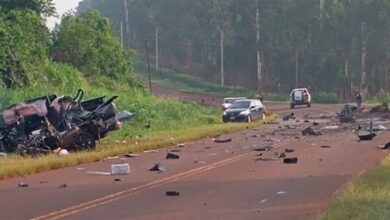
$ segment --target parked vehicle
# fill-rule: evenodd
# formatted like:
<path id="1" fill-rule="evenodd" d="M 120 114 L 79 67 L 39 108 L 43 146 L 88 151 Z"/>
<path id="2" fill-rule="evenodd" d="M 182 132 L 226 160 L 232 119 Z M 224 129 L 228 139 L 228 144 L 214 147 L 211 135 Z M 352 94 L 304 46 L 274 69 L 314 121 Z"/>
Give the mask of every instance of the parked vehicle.
<path id="1" fill-rule="evenodd" d="M 265 119 L 265 108 L 263 104 L 260 100 L 256 99 L 241 99 L 243 100 L 238 100 L 234 102 L 224 111 L 223 116 L 223 122 L 227 123 L 228 122 L 240 121 L 243 122 L 251 122 L 255 120 L 261 119 Z"/>
<path id="2" fill-rule="evenodd" d="M 290 106 L 291 108 L 295 108 L 295 106 L 303 105 L 307 105 L 307 107 L 310 107 L 311 105 L 311 96 L 307 88 L 296 88 L 292 90 L 290 94 Z"/>
<path id="3" fill-rule="evenodd" d="M 238 100 L 247 99 L 246 97 L 227 97 L 223 99 L 222 110 L 224 111 L 233 103 Z"/>

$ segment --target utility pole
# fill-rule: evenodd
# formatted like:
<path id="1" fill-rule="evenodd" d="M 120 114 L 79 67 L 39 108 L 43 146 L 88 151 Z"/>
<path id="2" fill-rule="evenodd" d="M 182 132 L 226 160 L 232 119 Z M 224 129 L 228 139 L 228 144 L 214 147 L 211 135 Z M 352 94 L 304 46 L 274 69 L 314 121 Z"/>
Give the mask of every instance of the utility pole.
<path id="1" fill-rule="evenodd" d="M 366 26 L 365 22 L 362 22 L 361 25 L 361 39 L 362 37 L 361 43 L 362 47 L 361 62 L 361 70 L 360 89 L 360 93 L 361 91 L 364 97 L 367 95 L 367 91 L 366 66 L 366 55 L 367 57 L 366 50 L 366 39 L 365 32 Z"/>
<path id="2" fill-rule="evenodd" d="M 260 42 L 260 23 L 259 18 L 260 20 L 260 12 L 258 4 L 258 0 L 255 0 L 256 6 L 255 24 L 256 32 L 256 44 L 257 62 L 257 90 L 260 91 L 262 82 L 262 73 L 261 75 L 262 67 L 261 57 Z"/>
<path id="3" fill-rule="evenodd" d="M 298 79 L 299 63 L 299 53 L 297 48 L 296 47 L 295 54 L 295 88 L 298 88 Z"/>
<path id="4" fill-rule="evenodd" d="M 122 49 L 123 47 L 123 21 L 121 21 L 120 24 L 120 30 L 121 44 Z"/>
<path id="5" fill-rule="evenodd" d="M 156 25 L 155 32 L 155 45 L 156 61 L 155 65 L 156 67 L 156 73 L 159 73 L 159 31 L 157 26 Z"/>
<path id="6" fill-rule="evenodd" d="M 146 40 L 145 42 L 146 56 L 147 62 L 148 74 L 148 78 L 149 90 L 152 94 L 151 76 L 150 66 L 149 57 L 149 53 L 148 44 Z"/>
<path id="7" fill-rule="evenodd" d="M 222 29 L 223 28 L 218 27 L 218 28 L 220 32 L 220 51 L 221 55 L 220 57 L 221 73 L 221 85 L 223 86 L 225 85 L 224 72 L 224 33 Z"/>

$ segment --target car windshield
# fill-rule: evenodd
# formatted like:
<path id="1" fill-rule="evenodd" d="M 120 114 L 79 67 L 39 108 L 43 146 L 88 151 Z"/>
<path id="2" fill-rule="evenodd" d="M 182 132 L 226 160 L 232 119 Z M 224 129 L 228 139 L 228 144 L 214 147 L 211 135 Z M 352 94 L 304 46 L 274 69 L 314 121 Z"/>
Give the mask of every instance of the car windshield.
<path id="1" fill-rule="evenodd" d="M 230 99 L 226 99 L 225 98 L 224 103 L 230 103 L 230 104 L 236 101 L 236 99 L 232 98 Z"/>
<path id="2" fill-rule="evenodd" d="M 250 104 L 250 101 L 237 101 L 233 103 L 229 108 L 233 109 L 236 108 L 249 108 Z"/>

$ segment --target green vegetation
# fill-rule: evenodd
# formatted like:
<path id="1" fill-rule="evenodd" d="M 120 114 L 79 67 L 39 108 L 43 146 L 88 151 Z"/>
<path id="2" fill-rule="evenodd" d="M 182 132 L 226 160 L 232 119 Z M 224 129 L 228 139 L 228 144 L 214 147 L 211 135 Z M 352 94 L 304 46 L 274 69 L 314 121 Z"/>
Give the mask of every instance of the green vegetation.
<path id="1" fill-rule="evenodd" d="M 317 219 L 325 220 L 329 219 L 330 220 L 346 219 L 361 220 L 369 219 L 371 220 L 388 219 L 390 215 L 390 209 L 389 211 L 390 203 L 390 156 L 387 156 L 380 164 L 379 166 L 370 170 L 365 174 L 348 185 L 345 191 L 343 192 L 334 200 L 329 209 L 317 217 Z"/>
<path id="2" fill-rule="evenodd" d="M 312 94 L 314 104 L 315 103 L 333 104 L 335 104 L 339 102 L 339 101 L 338 97 L 336 93 L 331 93 L 319 92 L 321 93 L 316 93 Z"/>
<path id="3" fill-rule="evenodd" d="M 372 97 L 382 89 L 390 91 L 389 62 L 390 0 L 294 0 L 217 0 L 197 1 L 169 0 L 165 1 L 145 0 L 110 1 L 104 0 L 82 0 L 78 9 L 79 13 L 91 8 L 99 10 L 103 15 L 112 19 L 115 31 L 119 37 L 121 20 L 123 22 L 124 32 L 124 44 L 129 48 L 136 48 L 144 55 L 144 41 L 148 40 L 150 47 L 150 59 L 153 64 L 155 60 L 155 29 L 159 31 L 160 66 L 193 76 L 209 82 L 221 83 L 221 55 L 220 44 L 224 45 L 224 68 L 226 84 L 254 90 L 258 87 L 263 91 L 288 93 L 295 84 L 296 66 L 300 85 L 308 88 L 312 93 L 331 92 L 350 94 L 357 89 L 363 90 L 365 97 Z M 365 67 L 366 77 L 362 77 L 362 39 L 366 42 L 366 63 Z M 258 79 L 257 66 L 257 52 L 259 52 L 262 64 L 262 77 Z M 259 29 L 260 41 L 255 40 Z M 260 17 L 256 23 L 257 8 Z"/>
<path id="4" fill-rule="evenodd" d="M 183 74 L 178 73 L 168 69 L 160 69 L 158 74 L 152 72 L 152 81 L 160 85 L 170 88 L 191 92 L 205 93 L 212 94 L 218 96 L 236 96 L 253 97 L 255 92 L 251 92 L 242 88 L 238 88 L 226 86 L 222 86 L 217 84 L 208 82 L 195 77 L 193 77 Z M 146 81 L 148 77 L 147 69 L 145 65 L 140 63 L 136 67 L 137 73 Z"/>

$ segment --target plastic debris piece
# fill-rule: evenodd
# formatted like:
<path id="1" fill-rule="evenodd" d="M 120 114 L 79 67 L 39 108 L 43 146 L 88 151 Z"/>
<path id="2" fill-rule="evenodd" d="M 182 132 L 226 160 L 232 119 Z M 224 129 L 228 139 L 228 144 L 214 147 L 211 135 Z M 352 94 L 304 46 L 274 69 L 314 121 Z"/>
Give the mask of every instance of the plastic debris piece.
<path id="1" fill-rule="evenodd" d="M 104 176 L 109 176 L 112 174 L 110 172 L 106 172 L 96 171 L 90 171 L 85 173 L 88 174 L 101 175 Z"/>
<path id="2" fill-rule="evenodd" d="M 168 152 L 166 156 L 166 159 L 180 159 L 180 156 L 176 154 L 169 152 Z"/>
<path id="3" fill-rule="evenodd" d="M 67 184 L 62 184 L 58 187 L 61 188 L 66 188 L 67 186 Z"/>
<path id="4" fill-rule="evenodd" d="M 148 170 L 153 171 L 157 171 L 162 172 L 166 170 L 165 168 L 158 163 L 156 164 L 151 168 Z"/>
<path id="5" fill-rule="evenodd" d="M 285 151 L 287 153 L 291 153 L 295 151 L 294 149 L 286 148 Z"/>
<path id="6" fill-rule="evenodd" d="M 24 183 L 22 182 L 18 184 L 18 187 L 21 188 L 26 188 L 30 185 L 28 183 Z"/>
<path id="7" fill-rule="evenodd" d="M 225 143 L 233 141 L 232 140 L 232 138 L 229 138 L 225 139 L 214 139 L 214 142 L 217 143 Z"/>
<path id="8" fill-rule="evenodd" d="M 130 173 L 130 167 L 128 163 L 123 163 L 125 164 L 112 164 L 111 167 L 111 175 L 125 175 Z"/>
<path id="9" fill-rule="evenodd" d="M 298 158 L 296 157 L 291 157 L 289 158 L 285 158 L 283 159 L 283 163 L 290 164 L 297 163 L 298 162 Z"/>
<path id="10" fill-rule="evenodd" d="M 167 191 L 166 194 L 168 196 L 178 196 L 181 194 L 179 192 L 175 191 Z"/>
<path id="11" fill-rule="evenodd" d="M 140 154 L 130 153 L 129 154 L 125 154 L 124 157 L 133 158 L 134 157 L 138 157 L 139 155 Z"/>

